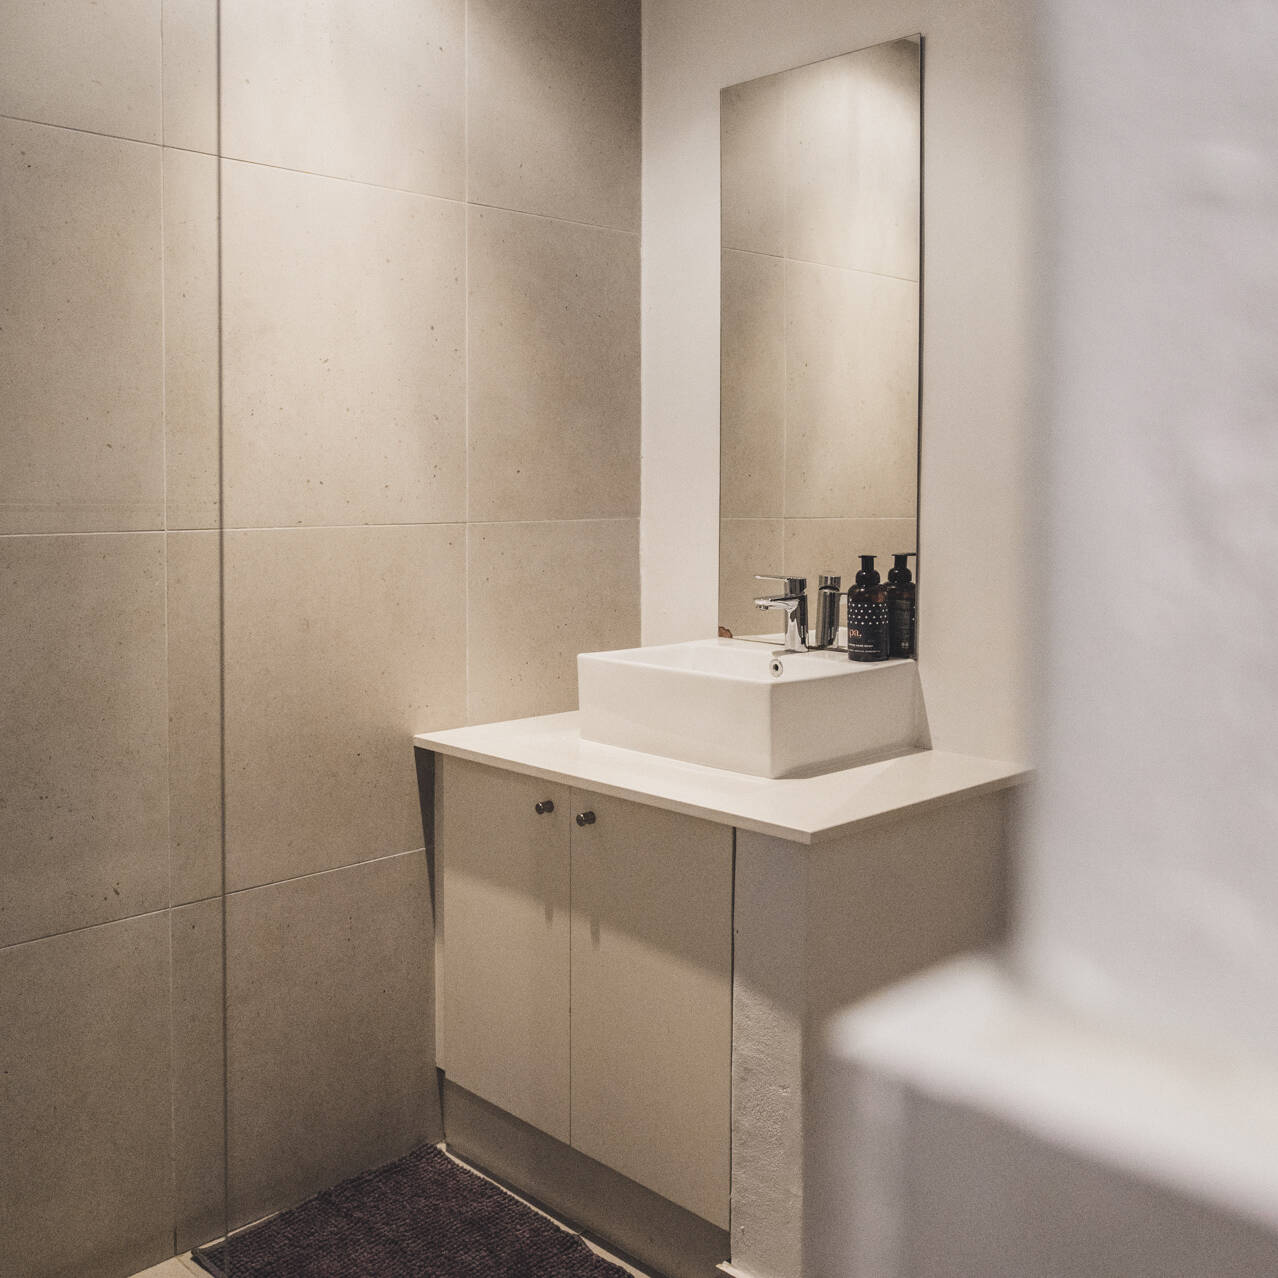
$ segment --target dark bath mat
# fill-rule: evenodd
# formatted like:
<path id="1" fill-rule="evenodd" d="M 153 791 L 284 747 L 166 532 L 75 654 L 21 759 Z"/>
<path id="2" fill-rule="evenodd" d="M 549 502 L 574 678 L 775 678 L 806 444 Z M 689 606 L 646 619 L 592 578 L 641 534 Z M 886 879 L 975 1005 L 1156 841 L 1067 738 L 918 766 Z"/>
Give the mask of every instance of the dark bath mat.
<path id="1" fill-rule="evenodd" d="M 624 1271 L 594 1255 L 578 1236 L 568 1233 L 488 1181 L 459 1166 L 434 1146 L 425 1146 L 396 1161 L 346 1181 L 285 1212 L 230 1238 L 229 1243 L 198 1249 L 193 1255 L 203 1268 L 220 1278 L 624 1278 Z"/>

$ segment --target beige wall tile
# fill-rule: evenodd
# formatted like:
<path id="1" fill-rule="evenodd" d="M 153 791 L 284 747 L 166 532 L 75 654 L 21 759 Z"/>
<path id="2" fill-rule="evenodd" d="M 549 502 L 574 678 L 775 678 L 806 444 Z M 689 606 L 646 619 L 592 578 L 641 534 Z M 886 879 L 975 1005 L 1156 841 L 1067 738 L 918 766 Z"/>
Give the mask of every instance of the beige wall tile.
<path id="1" fill-rule="evenodd" d="M 172 1185 L 169 1031 L 169 945 L 167 913 L 162 912 L 0 950 L 0 1112 L 4 1113 L 5 1155 L 0 1161 L 0 1273 L 29 1276 L 73 1274 L 87 1278 L 121 1278 L 172 1254 Z"/>
<path id="2" fill-rule="evenodd" d="M 420 847 L 423 841 L 411 743 L 412 733 L 464 722 L 466 686 L 465 550 L 463 529 L 457 525 L 228 532 L 225 545 L 227 886 L 232 890 Z"/>
<path id="3" fill-rule="evenodd" d="M 921 95 L 919 45 L 909 40 L 897 40 L 786 72 L 789 113 L 786 174 L 787 252 L 790 257 L 919 280 L 920 149 Z"/>
<path id="4" fill-rule="evenodd" d="M 219 522 L 218 359 L 218 203 L 216 159 L 211 156 L 167 148 L 163 152 L 164 220 L 164 408 L 167 527 L 172 528 L 216 528 Z"/>
<path id="5" fill-rule="evenodd" d="M 368 186 L 232 162 L 223 169 L 224 335 L 224 513 L 227 526 L 428 522 L 461 519 L 464 512 L 465 362 L 464 209 L 458 204 Z"/>
<path id="6" fill-rule="evenodd" d="M 433 1070 L 433 1001 L 429 971 L 429 891 L 424 853 L 418 852 L 234 894 L 227 900 L 228 998 L 231 1216 L 234 1225 L 293 1204 L 342 1179 L 440 1137 Z"/>
<path id="7" fill-rule="evenodd" d="M 0 945 L 154 910 L 168 903 L 164 610 L 164 546 L 161 534 L 0 538 L 0 723 L 0 776 L 6 778 L 0 818 Z"/>
<path id="8" fill-rule="evenodd" d="M 785 254 L 785 207 L 787 140 L 785 107 L 786 75 L 771 75 L 723 89 L 720 102 L 721 162 L 721 247 L 777 255 Z"/>
<path id="9" fill-rule="evenodd" d="M 262 5 L 256 0 L 221 0 L 223 155 L 457 199 L 464 196 L 465 0 L 433 0 L 428 4 L 408 4 L 390 0 L 310 0 L 304 5 Z"/>
<path id="10" fill-rule="evenodd" d="M 216 532 L 172 532 L 166 535 L 168 692 L 169 747 L 168 752 L 170 864 L 172 902 L 189 902 L 216 895 L 221 889 L 220 634 L 218 536 Z"/>
<path id="11" fill-rule="evenodd" d="M 165 145 L 213 154 L 217 149 L 218 103 L 217 74 L 217 24 L 219 0 L 162 0 L 163 54 L 163 141 Z"/>
<path id="12" fill-rule="evenodd" d="M 639 506 L 639 245 L 637 236 L 495 210 L 469 209 L 469 518 L 476 520 L 573 519 L 637 515 Z"/>
<path id="13" fill-rule="evenodd" d="M 0 501 L 0 533 L 143 529 L 163 526 L 163 483 L 161 328 L 160 151 L 154 147 L 9 120 L 0 120 L 0 307 Z"/>
<path id="14" fill-rule="evenodd" d="M 725 519 L 720 522 L 718 623 L 739 636 L 780 630 L 775 617 L 759 612 L 752 604 L 753 599 L 769 592 L 765 583 L 754 582 L 754 573 L 784 573 L 783 524 L 780 519 Z"/>
<path id="15" fill-rule="evenodd" d="M 724 251 L 721 264 L 721 470 L 720 515 L 725 518 L 757 518 L 782 515 L 784 504 L 785 429 L 786 380 L 784 262 L 779 258 L 754 253 Z"/>
<path id="16" fill-rule="evenodd" d="M 477 203 L 632 231 L 639 230 L 641 119 L 640 10 L 639 0 L 544 0 L 533 6 L 522 0 L 471 0 L 469 13 L 468 124 L 468 198 Z"/>
<path id="17" fill-rule="evenodd" d="M 180 1253 L 224 1234 L 226 1218 L 224 1209 L 223 1068 L 222 900 L 218 898 L 179 907 L 170 912 L 172 951 L 172 993 L 174 1196 L 175 1250 Z"/>
<path id="18" fill-rule="evenodd" d="M 792 261 L 786 263 L 787 297 L 786 517 L 913 516 L 917 506 L 918 411 L 918 285 L 909 281 Z"/>
<path id="19" fill-rule="evenodd" d="M 86 4 L 81 0 L 44 0 L 40 3 L 14 1 L 0 6 L 0 114 L 157 143 L 161 132 L 161 35 L 160 0 L 115 0 L 102 4 Z"/>
<path id="20" fill-rule="evenodd" d="M 475 723 L 575 709 L 577 705 L 576 654 L 634 646 L 640 642 L 638 536 L 636 519 L 472 525 L 469 529 L 469 722 Z"/>
<path id="21" fill-rule="evenodd" d="M 877 555 L 875 567 L 885 584 L 893 563 L 892 554 L 917 550 L 917 532 L 915 519 L 786 519 L 785 526 L 784 572 L 806 577 L 809 584 L 810 615 L 815 618 L 813 599 L 819 573 L 834 573 L 841 577 L 843 591 L 853 584 L 862 553 Z M 911 560 L 908 565 L 917 579 L 917 561 Z"/>

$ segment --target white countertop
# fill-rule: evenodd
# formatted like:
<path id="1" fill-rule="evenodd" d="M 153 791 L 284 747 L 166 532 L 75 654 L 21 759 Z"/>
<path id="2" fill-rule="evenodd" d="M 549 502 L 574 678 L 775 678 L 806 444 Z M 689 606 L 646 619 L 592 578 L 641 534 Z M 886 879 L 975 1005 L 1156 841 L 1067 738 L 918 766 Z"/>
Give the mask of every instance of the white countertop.
<path id="1" fill-rule="evenodd" d="M 770 780 L 581 740 L 576 711 L 415 735 L 414 744 L 420 748 L 559 782 L 804 844 L 832 839 L 869 824 L 1015 785 L 1029 778 L 1025 765 L 948 752 L 925 751 L 808 778 Z"/>

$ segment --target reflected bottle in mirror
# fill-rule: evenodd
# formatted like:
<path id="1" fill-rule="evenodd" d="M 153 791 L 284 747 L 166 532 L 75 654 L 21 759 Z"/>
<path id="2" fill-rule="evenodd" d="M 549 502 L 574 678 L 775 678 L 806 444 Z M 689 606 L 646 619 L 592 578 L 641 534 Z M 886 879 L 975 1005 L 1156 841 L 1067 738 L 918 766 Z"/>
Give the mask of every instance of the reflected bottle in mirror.
<path id="1" fill-rule="evenodd" d="M 890 657 L 910 659 L 915 657 L 916 586 L 912 579 L 908 564 L 908 558 L 914 556 L 914 551 L 894 554 L 894 566 L 888 574 L 887 600 L 889 613 L 889 639 Z"/>
<path id="2" fill-rule="evenodd" d="M 838 575 L 822 574 L 819 578 L 817 602 L 816 627 L 811 647 L 825 649 L 834 647 L 837 643 L 839 620 L 839 604 L 841 596 L 841 579 Z"/>

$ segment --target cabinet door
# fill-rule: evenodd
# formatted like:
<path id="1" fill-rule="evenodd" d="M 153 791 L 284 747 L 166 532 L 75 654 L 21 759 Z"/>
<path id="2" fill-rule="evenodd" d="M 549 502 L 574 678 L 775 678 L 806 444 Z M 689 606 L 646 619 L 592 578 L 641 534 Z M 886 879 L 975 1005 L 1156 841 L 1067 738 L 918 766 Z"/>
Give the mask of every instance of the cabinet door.
<path id="1" fill-rule="evenodd" d="M 452 758 L 442 760 L 442 779 L 436 790 L 437 873 L 442 931 L 442 980 L 440 988 L 441 1063 L 449 1079 L 564 1142 L 569 1140 L 569 788 Z M 553 802 L 554 812 L 536 812 L 537 803 Z"/>
<path id="2" fill-rule="evenodd" d="M 573 791 L 573 813 L 594 811 L 594 824 L 572 826 L 572 1143 L 577 1149 L 721 1227 L 728 1226 L 730 1136 L 732 832 L 730 828 L 609 797 Z"/>

